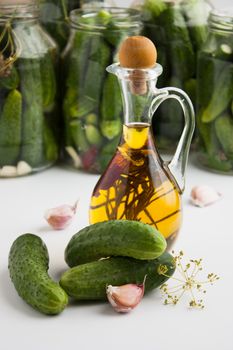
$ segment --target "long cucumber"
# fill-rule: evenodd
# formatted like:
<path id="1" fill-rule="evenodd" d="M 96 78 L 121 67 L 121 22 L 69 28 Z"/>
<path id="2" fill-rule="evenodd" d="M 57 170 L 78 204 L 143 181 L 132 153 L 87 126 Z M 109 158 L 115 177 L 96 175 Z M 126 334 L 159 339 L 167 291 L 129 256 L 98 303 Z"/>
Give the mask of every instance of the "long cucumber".
<path id="1" fill-rule="evenodd" d="M 74 267 L 64 273 L 61 278 L 60 284 L 67 294 L 78 300 L 106 300 L 106 286 L 111 285 L 118 286 L 131 283 L 141 284 L 146 276 L 145 287 L 145 292 L 148 292 L 164 284 L 175 271 L 175 265 L 173 257 L 169 253 L 165 253 L 156 259 L 148 261 L 143 261 L 127 258 L 118 257 L 92 262 Z M 162 268 L 166 270 L 166 276 L 161 273 Z"/>
<path id="2" fill-rule="evenodd" d="M 27 162 L 31 166 L 37 168 L 43 163 L 43 127 L 44 123 L 43 100 L 43 88 L 41 80 L 40 63 L 40 59 L 20 59 L 18 65 L 21 72 L 21 88 L 24 105 L 23 119 L 22 136 L 23 144 L 22 142 L 21 159 Z"/>
<path id="3" fill-rule="evenodd" d="M 154 259 L 161 255 L 166 250 L 166 239 L 153 227 L 140 222 L 128 220 L 113 220 L 98 223 L 86 227 L 73 236 L 67 246 L 65 252 L 65 260 L 70 267 L 92 261 L 111 256 L 126 256 L 141 260 Z"/>

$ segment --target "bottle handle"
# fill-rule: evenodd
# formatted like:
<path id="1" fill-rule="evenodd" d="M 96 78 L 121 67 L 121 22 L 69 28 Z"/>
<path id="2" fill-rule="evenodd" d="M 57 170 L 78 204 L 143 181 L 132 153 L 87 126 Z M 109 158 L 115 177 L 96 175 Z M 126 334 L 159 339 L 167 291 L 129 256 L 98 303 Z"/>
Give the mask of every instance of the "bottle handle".
<path id="1" fill-rule="evenodd" d="M 167 88 L 157 89 L 153 92 L 155 96 L 151 104 L 149 114 L 153 115 L 158 108 L 162 103 L 168 99 L 176 99 L 180 104 L 184 113 L 185 125 L 174 155 L 171 161 L 165 163 L 166 167 L 168 168 L 180 190 L 181 193 L 183 193 L 185 186 L 185 175 L 189 152 L 190 147 L 195 126 L 195 118 L 194 109 L 191 101 L 187 94 L 183 90 L 173 87 L 165 87 Z"/>

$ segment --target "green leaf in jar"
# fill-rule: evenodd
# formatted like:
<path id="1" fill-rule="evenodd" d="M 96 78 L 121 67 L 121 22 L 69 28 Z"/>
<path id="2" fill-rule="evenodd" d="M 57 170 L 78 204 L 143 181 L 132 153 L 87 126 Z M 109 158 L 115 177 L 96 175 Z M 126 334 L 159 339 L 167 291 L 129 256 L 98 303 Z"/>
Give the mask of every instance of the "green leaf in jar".
<path id="1" fill-rule="evenodd" d="M 83 96 L 86 96 L 91 99 L 97 102 L 99 101 L 102 89 L 103 79 L 106 73 L 106 67 L 110 62 L 111 55 L 110 48 L 106 44 L 103 39 L 100 35 L 93 35 L 93 39 L 92 37 L 91 40 L 90 50 L 86 58 L 87 64 L 87 69 L 84 82 L 82 88 L 82 92 Z"/>

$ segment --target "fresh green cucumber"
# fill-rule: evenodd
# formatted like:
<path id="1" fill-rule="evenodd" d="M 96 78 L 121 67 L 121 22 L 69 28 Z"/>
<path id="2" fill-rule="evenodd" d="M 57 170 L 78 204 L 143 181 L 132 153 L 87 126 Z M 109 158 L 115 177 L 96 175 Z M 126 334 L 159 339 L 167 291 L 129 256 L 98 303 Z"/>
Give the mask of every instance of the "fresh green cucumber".
<path id="1" fill-rule="evenodd" d="M 166 250 L 166 239 L 155 228 L 141 222 L 129 220 L 113 220 L 98 223 L 86 227 L 74 235 L 71 239 L 65 251 L 65 260 L 70 267 L 92 261 L 111 256 L 125 256 L 137 259 L 144 260 L 154 259 L 161 255 Z"/>
<path id="2" fill-rule="evenodd" d="M 11 279 L 20 297 L 34 308 L 45 314 L 58 314 L 64 309 L 68 302 L 68 297 L 64 290 L 56 283 L 51 279 L 47 272 L 49 260 L 47 248 L 43 242 L 38 236 L 28 233 L 26 233 L 18 237 L 14 242 L 10 250 L 9 257 L 9 270 Z"/>
<path id="3" fill-rule="evenodd" d="M 129 258 L 117 257 L 106 259 L 85 264 L 74 267 L 65 272 L 61 277 L 60 284 L 65 291 L 71 296 L 78 300 L 106 300 L 106 286 L 111 285 L 118 286 L 131 283 L 141 284 L 146 276 L 145 287 L 145 291 L 147 292 L 160 286 L 175 272 L 175 265 L 173 257 L 168 253 L 166 252 L 157 259 L 148 261 L 142 261 Z M 166 276 L 160 273 L 160 268 L 162 265 L 166 270 Z"/>

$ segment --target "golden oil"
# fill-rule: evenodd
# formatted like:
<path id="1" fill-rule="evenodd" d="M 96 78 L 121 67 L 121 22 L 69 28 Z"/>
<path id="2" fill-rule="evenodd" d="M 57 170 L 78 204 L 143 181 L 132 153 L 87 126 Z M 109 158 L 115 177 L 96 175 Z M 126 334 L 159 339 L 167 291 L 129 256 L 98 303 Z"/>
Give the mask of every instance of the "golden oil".
<path id="1" fill-rule="evenodd" d="M 181 225 L 182 216 L 181 209 L 181 198 L 178 189 L 170 176 L 169 172 L 164 169 L 164 165 L 158 155 L 154 146 L 154 142 L 149 124 L 141 123 L 135 123 L 123 126 L 123 135 L 119 146 L 115 155 L 94 189 L 91 200 L 90 211 L 90 223 L 92 224 L 107 220 L 121 219 L 136 220 L 155 226 L 165 237 L 170 246 L 176 237 Z"/>

